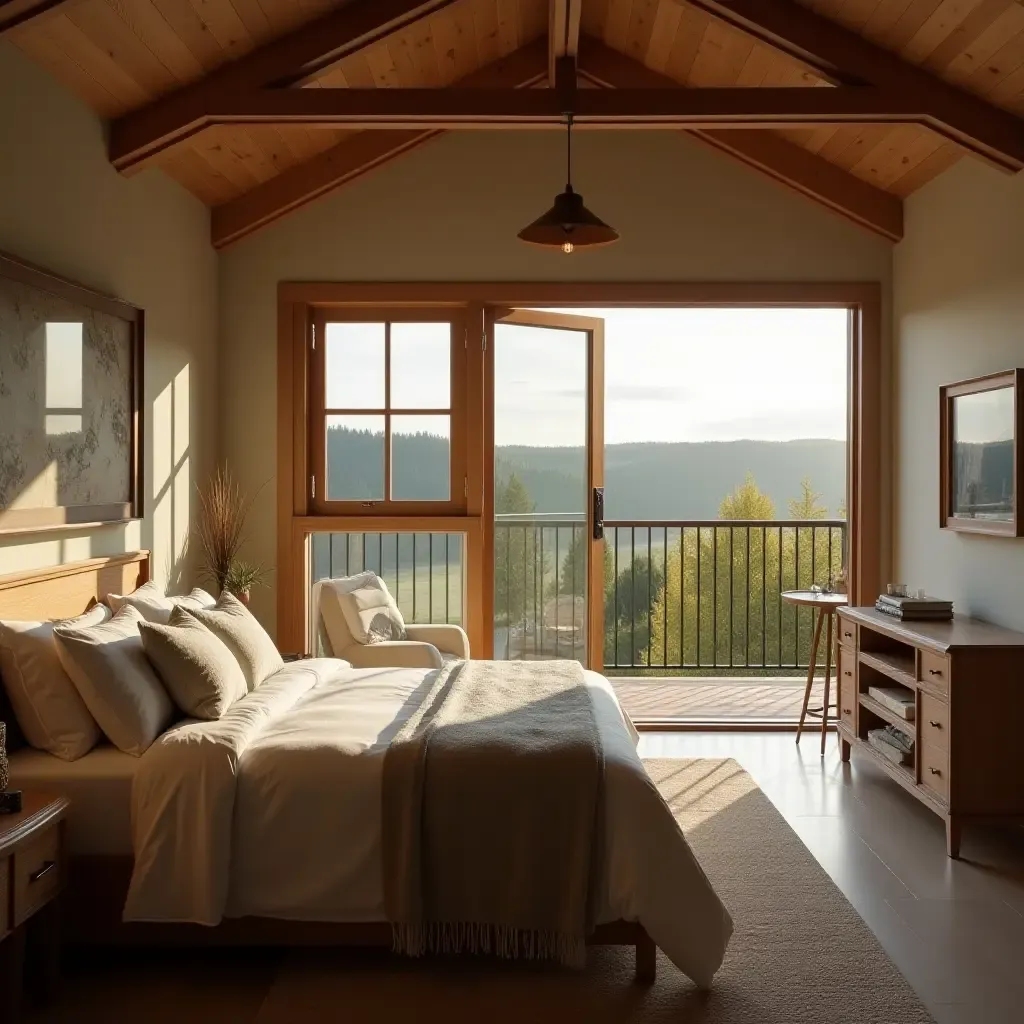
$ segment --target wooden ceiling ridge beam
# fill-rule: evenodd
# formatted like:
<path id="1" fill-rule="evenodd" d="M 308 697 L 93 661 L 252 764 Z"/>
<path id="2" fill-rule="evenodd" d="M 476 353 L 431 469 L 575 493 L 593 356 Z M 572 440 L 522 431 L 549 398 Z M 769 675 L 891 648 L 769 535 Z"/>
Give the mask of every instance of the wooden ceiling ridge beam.
<path id="1" fill-rule="evenodd" d="M 264 89 L 227 94 L 207 108 L 207 124 L 259 124 L 300 125 L 310 128 L 395 129 L 462 129 L 555 127 L 563 123 L 566 110 L 572 110 L 577 126 L 597 128 L 649 128 L 804 127 L 808 125 L 859 123 L 927 123 L 927 115 L 913 98 L 872 86 L 828 88 L 810 87 L 680 89 L 675 86 L 616 90 L 577 89 L 570 77 L 560 88 L 529 90 L 475 87 L 368 89 Z M 561 58 L 558 67 L 572 67 L 573 58 Z"/>
<path id="2" fill-rule="evenodd" d="M 209 112 L 234 94 L 271 87 L 300 84 L 342 57 L 363 48 L 451 4 L 456 0 L 354 0 L 212 71 L 198 81 L 182 87 L 112 122 L 109 145 L 109 159 L 120 171 L 138 169 L 211 124 Z"/>
<path id="3" fill-rule="evenodd" d="M 215 248 L 222 248 L 238 240 L 441 134 L 438 130 L 382 130 L 361 132 L 303 163 L 294 166 L 243 194 L 213 208 L 211 215 L 211 241 Z M 547 42 L 539 39 L 462 79 L 458 84 L 474 88 L 528 88 L 544 81 L 547 73 Z"/>
<path id="4" fill-rule="evenodd" d="M 903 236 L 903 204 L 900 198 L 859 178 L 819 156 L 768 131 L 738 131 L 692 130 L 688 135 L 730 155 L 765 175 L 854 222 L 892 241 L 899 241 Z M 581 77 L 603 88 L 683 88 L 678 83 L 588 36 L 580 40 L 579 69 Z"/>
<path id="5" fill-rule="evenodd" d="M 826 80 L 841 84 L 865 83 L 898 95 L 926 114 L 928 127 L 998 167 L 1014 173 L 1024 168 L 1024 120 L 946 81 L 934 73 L 913 64 L 847 28 L 791 0 L 685 0 L 689 4 L 814 67 Z"/>
<path id="6" fill-rule="evenodd" d="M 27 26 L 31 22 L 45 15 L 55 13 L 61 8 L 67 6 L 72 0 L 0 0 L 0 35 L 16 28 Z"/>
<path id="7" fill-rule="evenodd" d="M 582 0 L 549 0 L 548 47 L 548 84 L 552 87 L 556 87 L 556 65 L 560 58 L 575 58 L 578 48 L 582 11 Z"/>

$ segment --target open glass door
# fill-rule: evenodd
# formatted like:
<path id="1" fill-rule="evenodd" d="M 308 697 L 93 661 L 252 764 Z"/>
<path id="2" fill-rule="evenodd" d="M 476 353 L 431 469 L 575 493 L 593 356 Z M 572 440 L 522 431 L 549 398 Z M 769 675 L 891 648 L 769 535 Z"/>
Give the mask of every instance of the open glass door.
<path id="1" fill-rule="evenodd" d="M 574 659 L 599 670 L 603 660 L 603 448 L 603 321 L 595 318 L 522 310 L 497 310 L 491 314 L 493 408 L 493 502 L 492 545 L 494 658 L 529 660 Z"/>

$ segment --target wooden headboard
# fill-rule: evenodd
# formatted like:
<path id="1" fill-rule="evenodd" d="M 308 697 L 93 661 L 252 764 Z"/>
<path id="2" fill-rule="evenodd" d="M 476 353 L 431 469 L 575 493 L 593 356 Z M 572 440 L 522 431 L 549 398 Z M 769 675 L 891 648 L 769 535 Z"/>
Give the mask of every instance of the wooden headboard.
<path id="1" fill-rule="evenodd" d="M 0 576 L 0 619 L 42 621 L 77 616 L 111 593 L 129 593 L 149 579 L 149 551 L 136 551 L 118 555 L 90 559 L 42 569 Z"/>

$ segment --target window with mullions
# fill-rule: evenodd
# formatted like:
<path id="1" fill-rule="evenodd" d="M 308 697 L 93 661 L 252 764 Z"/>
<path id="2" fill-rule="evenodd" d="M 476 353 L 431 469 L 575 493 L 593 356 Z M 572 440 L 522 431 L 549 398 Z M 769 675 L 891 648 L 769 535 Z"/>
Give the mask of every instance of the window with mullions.
<path id="1" fill-rule="evenodd" d="M 462 496 L 462 484 L 455 488 L 459 450 L 453 399 L 453 338 L 456 332 L 453 320 L 369 319 L 363 320 L 325 320 L 317 328 L 323 339 L 318 378 L 313 378 L 322 410 L 322 428 L 315 431 L 320 451 L 314 451 L 314 466 L 319 466 L 317 495 L 324 504 L 349 503 L 377 506 L 450 505 Z"/>

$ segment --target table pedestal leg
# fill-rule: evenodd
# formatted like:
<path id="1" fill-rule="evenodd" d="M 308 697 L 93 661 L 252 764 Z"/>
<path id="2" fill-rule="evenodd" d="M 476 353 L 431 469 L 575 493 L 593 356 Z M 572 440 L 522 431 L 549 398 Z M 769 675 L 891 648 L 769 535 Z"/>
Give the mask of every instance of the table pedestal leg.
<path id="1" fill-rule="evenodd" d="M 810 657 L 810 662 L 805 691 L 796 737 L 796 743 L 799 744 L 802 730 L 806 716 L 813 683 L 817 655 L 824 615 L 823 609 L 818 608 Z"/>
<path id="2" fill-rule="evenodd" d="M 827 731 L 829 719 L 829 706 L 830 678 L 832 659 L 832 651 L 833 617 L 830 611 L 827 615 L 826 636 L 826 658 L 822 714 L 821 737 L 821 756 L 824 757 L 826 745 Z"/>

